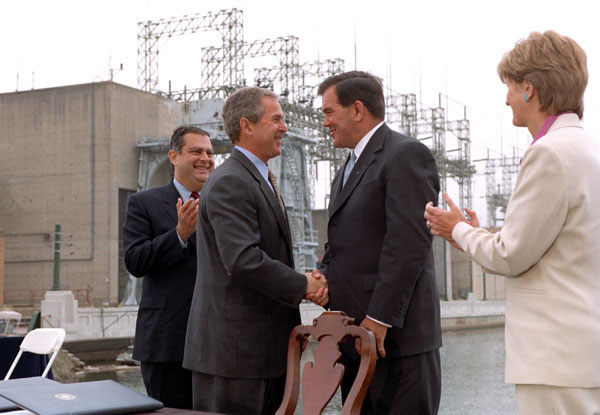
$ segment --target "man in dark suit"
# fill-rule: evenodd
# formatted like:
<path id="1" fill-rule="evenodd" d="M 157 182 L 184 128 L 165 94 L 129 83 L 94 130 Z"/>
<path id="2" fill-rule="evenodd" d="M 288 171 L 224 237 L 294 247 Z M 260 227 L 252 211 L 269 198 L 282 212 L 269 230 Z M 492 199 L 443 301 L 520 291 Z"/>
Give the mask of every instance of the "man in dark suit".
<path id="1" fill-rule="evenodd" d="M 281 154 L 281 141 L 286 129 L 277 95 L 265 89 L 253 87 L 239 89 L 227 99 L 222 111 L 225 128 L 235 147 L 227 160 L 217 168 L 204 188 L 199 208 L 197 233 L 198 249 L 198 267 L 196 284 L 189 318 L 183 366 L 193 371 L 194 409 L 198 410 L 233 414 L 273 414 L 282 402 L 285 379 L 287 349 L 290 331 L 301 322 L 298 307 L 304 296 L 316 292 L 318 298 L 325 294 L 325 279 L 294 271 L 290 230 L 283 202 L 279 196 L 277 185 L 267 165 L 268 160 Z"/>
<path id="2" fill-rule="evenodd" d="M 372 331 L 376 339 L 379 358 L 371 385 L 363 406 L 362 414 L 434 414 L 438 411 L 441 388 L 440 358 L 441 336 L 439 302 L 434 270 L 432 240 L 423 217 L 423 202 L 438 202 L 439 180 L 434 159 L 428 148 L 416 140 L 393 131 L 384 123 L 385 105 L 381 82 L 371 74 L 354 71 L 329 77 L 319 87 L 318 93 L 322 96 L 323 125 L 329 128 L 334 146 L 352 149 L 346 165 L 336 174 L 332 184 L 329 210 L 328 241 L 320 270 L 327 278 L 329 285 L 329 307 L 333 310 L 342 310 L 355 319 L 356 323 Z M 342 346 L 342 362 L 346 367 L 342 388 L 343 398 L 347 395 L 358 368 L 359 358 L 353 343 L 349 342 Z"/>
<path id="3" fill-rule="evenodd" d="M 174 180 L 167 185 L 139 192 L 130 196 L 127 206 L 123 234 L 126 267 L 132 275 L 143 278 L 142 296 L 138 312 L 133 358 L 141 361 L 142 376 L 148 395 L 162 401 L 167 407 L 192 409 L 192 387 L 191 372 L 182 366 L 186 328 L 195 280 L 197 260 L 195 234 L 198 206 L 198 194 L 214 168 L 213 149 L 207 133 L 199 128 L 184 126 L 176 129 L 172 135 L 169 159 L 174 167 Z"/>

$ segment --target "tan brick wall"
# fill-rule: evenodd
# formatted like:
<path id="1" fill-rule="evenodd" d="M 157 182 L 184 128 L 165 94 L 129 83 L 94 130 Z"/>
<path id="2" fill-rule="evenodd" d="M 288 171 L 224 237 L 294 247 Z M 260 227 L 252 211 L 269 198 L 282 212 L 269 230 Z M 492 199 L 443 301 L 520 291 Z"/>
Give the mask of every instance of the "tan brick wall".
<path id="1" fill-rule="evenodd" d="M 118 288 L 118 227 L 118 188 L 137 189 L 139 151 L 135 147 L 136 140 L 143 136 L 168 136 L 180 119 L 180 105 L 136 89 L 109 82 L 20 92 L 0 95 L 0 195 L 0 227 L 6 230 L 5 288 L 11 290 L 49 289 L 52 284 L 53 262 L 53 229 L 56 222 L 62 223 L 63 241 L 72 242 L 72 246 L 62 245 L 61 283 L 71 289 L 87 289 L 95 303 L 116 303 Z"/>

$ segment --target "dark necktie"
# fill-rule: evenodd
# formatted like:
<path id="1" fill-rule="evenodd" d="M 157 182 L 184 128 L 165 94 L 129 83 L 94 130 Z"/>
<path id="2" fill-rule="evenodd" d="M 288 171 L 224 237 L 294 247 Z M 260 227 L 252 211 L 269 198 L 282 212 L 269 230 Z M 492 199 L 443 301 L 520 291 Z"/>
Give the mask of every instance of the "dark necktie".
<path id="1" fill-rule="evenodd" d="M 275 177 L 271 170 L 268 170 L 268 178 L 273 188 L 274 193 L 276 197 L 277 198 L 281 209 L 284 215 L 286 217 L 286 213 L 285 206 L 281 197 L 279 191 Z"/>
<path id="2" fill-rule="evenodd" d="M 344 171 L 342 188 L 346 183 L 355 164 L 357 158 L 353 150 L 352 149 L 350 159 L 347 163 Z"/>
<path id="3" fill-rule="evenodd" d="M 194 191 L 192 192 L 191 193 L 190 197 L 196 200 L 199 199 L 199 193 Z"/>

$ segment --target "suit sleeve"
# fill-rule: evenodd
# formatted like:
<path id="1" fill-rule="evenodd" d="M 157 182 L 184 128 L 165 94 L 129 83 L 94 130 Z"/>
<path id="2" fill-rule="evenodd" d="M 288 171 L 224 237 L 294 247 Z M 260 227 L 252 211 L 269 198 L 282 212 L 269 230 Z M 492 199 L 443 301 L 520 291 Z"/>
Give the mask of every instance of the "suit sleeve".
<path id="1" fill-rule="evenodd" d="M 437 204 L 439 189 L 439 179 L 434 159 L 428 148 L 419 142 L 411 140 L 403 144 L 391 157 L 387 162 L 385 176 L 385 213 L 386 229 L 379 261 L 378 277 L 366 315 L 372 318 L 399 327 L 403 326 L 406 311 L 418 279 L 422 273 L 427 256 L 431 254 L 432 237 L 427 228 L 423 213 L 423 207 L 431 201 Z"/>
<path id="2" fill-rule="evenodd" d="M 328 243 L 325 243 L 323 259 L 319 265 L 318 269 L 323 275 L 327 276 L 327 272 L 330 258 L 329 245 Z"/>
<path id="3" fill-rule="evenodd" d="M 259 223 L 258 205 L 255 198 L 264 196 L 258 194 L 238 175 L 221 176 L 211 184 L 211 189 L 205 199 L 205 209 L 208 221 L 214 230 L 217 247 L 221 260 L 231 278 L 275 300 L 291 306 L 298 306 L 303 298 L 306 290 L 306 277 L 283 263 L 270 257 L 260 246 L 262 238 L 279 238 L 279 230 L 274 218 L 273 235 L 262 235 Z"/>
<path id="4" fill-rule="evenodd" d="M 140 199 L 139 194 L 133 194 L 128 199 L 126 211 L 126 217 L 123 228 L 124 259 L 127 270 L 136 277 L 152 276 L 153 273 L 161 272 L 174 263 L 185 258 L 188 250 L 181 247 L 175 227 L 159 235 L 154 236 L 152 220 L 146 208 Z"/>
<path id="5" fill-rule="evenodd" d="M 456 226 L 453 232 L 453 238 L 474 260 L 489 271 L 503 275 L 516 276 L 524 272 L 537 263 L 558 237 L 567 218 L 568 210 L 568 192 L 565 169 L 558 152 L 541 141 L 532 146 L 524 158 L 514 191 L 508 203 L 504 225 L 500 231 L 493 234 L 481 228 L 473 228 L 467 224 Z"/>
<path id="6" fill-rule="evenodd" d="M 323 258 L 318 268 L 318 269 L 323 275 L 327 276 L 329 262 L 331 258 L 331 253 L 329 249 L 329 244 L 330 243 L 326 242 L 324 248 L 324 253 Z M 334 199 L 333 188 L 339 186 L 339 180 L 341 180 L 341 176 L 344 169 L 342 168 L 337 171 L 332 182 L 332 192 L 330 202 Z"/>

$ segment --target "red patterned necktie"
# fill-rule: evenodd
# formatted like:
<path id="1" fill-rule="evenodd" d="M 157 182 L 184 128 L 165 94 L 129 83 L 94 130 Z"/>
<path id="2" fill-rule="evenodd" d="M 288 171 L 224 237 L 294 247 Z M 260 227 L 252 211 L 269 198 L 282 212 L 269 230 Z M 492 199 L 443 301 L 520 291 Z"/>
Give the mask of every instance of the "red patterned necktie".
<path id="1" fill-rule="evenodd" d="M 199 193 L 194 191 L 192 192 L 191 193 L 190 197 L 196 200 L 199 199 Z"/>

